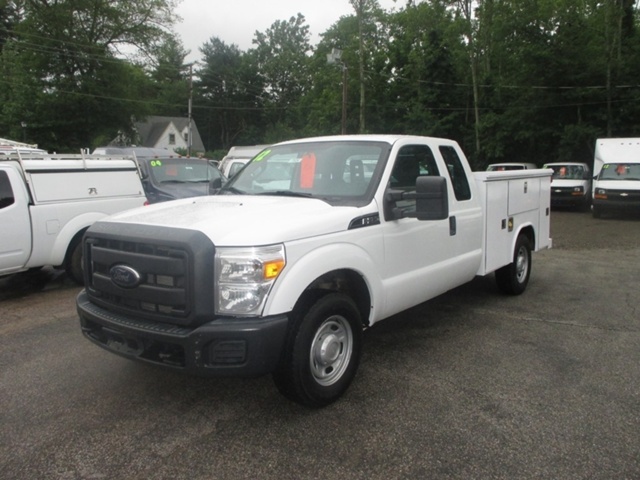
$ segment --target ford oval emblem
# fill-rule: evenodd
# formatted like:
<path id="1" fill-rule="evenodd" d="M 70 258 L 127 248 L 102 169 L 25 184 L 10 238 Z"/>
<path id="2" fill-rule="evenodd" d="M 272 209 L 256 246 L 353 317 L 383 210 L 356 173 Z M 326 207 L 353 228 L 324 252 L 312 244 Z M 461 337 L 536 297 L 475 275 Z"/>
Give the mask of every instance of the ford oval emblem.
<path id="1" fill-rule="evenodd" d="M 139 272 L 131 267 L 124 265 L 115 265 L 110 269 L 109 274 L 112 282 L 118 286 L 125 288 L 133 288 L 139 285 L 142 278 Z"/>

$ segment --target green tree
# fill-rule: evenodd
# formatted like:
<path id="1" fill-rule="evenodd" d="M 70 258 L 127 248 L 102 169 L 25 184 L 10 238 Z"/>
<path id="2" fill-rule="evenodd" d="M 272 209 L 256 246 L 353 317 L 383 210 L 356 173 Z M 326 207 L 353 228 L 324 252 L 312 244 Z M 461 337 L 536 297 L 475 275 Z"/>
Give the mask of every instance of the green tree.
<path id="1" fill-rule="evenodd" d="M 170 12 L 174 5 L 172 0 L 109 1 L 105 0 L 30 0 L 25 2 L 19 22 L 12 27 L 11 38 L 5 43 L 2 53 L 2 62 L 4 89 L 0 130 L 14 136 L 22 121 L 26 123 L 29 140 L 49 149 L 73 151 L 91 145 L 95 137 L 115 135 L 118 130 L 128 128 L 132 115 L 140 116 L 148 111 L 139 85 L 133 85 L 131 81 L 144 79 L 139 68 L 118 57 L 121 50 L 127 47 L 149 52 L 167 36 L 167 29 L 175 19 Z M 23 2 L 8 2 L 16 7 Z"/>
<path id="2" fill-rule="evenodd" d="M 186 58 L 190 52 L 185 50 L 181 41 L 173 36 L 168 36 L 163 42 L 153 48 L 151 57 L 153 64 L 150 76 L 154 89 L 152 111 L 154 115 L 169 116 L 187 116 L 192 74 L 192 66 L 186 64 Z"/>
<path id="3" fill-rule="evenodd" d="M 262 83 L 257 73 L 257 66 L 246 53 L 241 52 L 235 44 L 228 45 L 217 37 L 213 37 L 200 48 L 203 57 L 202 64 L 197 73 L 198 79 L 195 83 L 196 101 L 195 115 L 203 141 L 209 150 L 220 149 L 227 150 L 235 144 L 259 144 L 264 133 L 262 109 L 264 103 Z"/>
<path id="4" fill-rule="evenodd" d="M 306 121 L 305 114 L 300 108 L 300 100 L 310 91 L 312 84 L 312 77 L 310 69 L 310 56 L 313 51 L 310 41 L 309 28 L 303 15 L 299 14 L 286 21 L 277 21 L 264 32 L 255 32 L 253 43 L 255 47 L 248 52 L 257 69 L 261 82 L 262 96 L 265 100 L 265 119 L 267 123 L 266 142 L 273 142 L 294 136 L 303 129 Z"/>
<path id="5" fill-rule="evenodd" d="M 456 67 L 456 51 L 459 56 L 463 48 L 454 28 L 454 23 L 450 12 L 444 5 L 434 2 L 410 6 L 391 17 L 391 42 L 389 48 L 389 56 L 385 71 L 389 77 L 388 103 L 390 112 L 397 112 L 388 114 L 390 131 L 437 136 L 448 136 L 462 140 L 463 134 L 465 104 L 464 99 L 465 88 L 458 86 L 460 82 L 460 73 Z"/>
<path id="6" fill-rule="evenodd" d="M 358 64 L 359 84 L 360 98 L 359 121 L 359 132 L 363 134 L 366 130 L 366 117 L 365 113 L 366 97 L 365 75 L 366 61 L 368 55 L 368 51 L 371 47 L 366 40 L 367 34 L 375 30 L 375 18 L 378 16 L 380 8 L 377 0 L 348 0 L 355 12 L 358 26 Z"/>

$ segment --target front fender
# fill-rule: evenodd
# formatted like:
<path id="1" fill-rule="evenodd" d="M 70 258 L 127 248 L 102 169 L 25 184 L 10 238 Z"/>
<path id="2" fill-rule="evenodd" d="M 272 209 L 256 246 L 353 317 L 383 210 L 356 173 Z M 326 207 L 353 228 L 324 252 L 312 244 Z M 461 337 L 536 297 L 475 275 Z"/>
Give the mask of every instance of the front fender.
<path id="1" fill-rule="evenodd" d="M 377 318 L 377 313 L 383 310 L 382 282 L 375 259 L 363 248 L 351 243 L 336 243 L 311 250 L 290 262 L 287 258 L 287 265 L 273 287 L 265 306 L 264 315 L 274 315 L 290 312 L 304 291 L 319 277 L 329 272 L 337 270 L 351 270 L 362 276 L 368 288 L 372 303 L 371 308 L 371 318 Z"/>

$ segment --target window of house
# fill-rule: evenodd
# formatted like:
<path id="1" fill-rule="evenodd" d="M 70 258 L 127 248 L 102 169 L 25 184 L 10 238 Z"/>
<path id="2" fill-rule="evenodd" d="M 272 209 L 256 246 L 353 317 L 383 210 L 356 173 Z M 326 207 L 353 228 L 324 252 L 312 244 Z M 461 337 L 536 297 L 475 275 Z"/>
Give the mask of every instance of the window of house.
<path id="1" fill-rule="evenodd" d="M 175 145 L 176 141 L 175 136 L 176 135 L 172 133 L 170 134 L 169 135 L 169 144 L 171 145 Z"/>
<path id="2" fill-rule="evenodd" d="M 184 133 L 183 135 L 184 139 L 184 141 L 188 143 L 189 139 L 188 137 L 188 133 Z"/>

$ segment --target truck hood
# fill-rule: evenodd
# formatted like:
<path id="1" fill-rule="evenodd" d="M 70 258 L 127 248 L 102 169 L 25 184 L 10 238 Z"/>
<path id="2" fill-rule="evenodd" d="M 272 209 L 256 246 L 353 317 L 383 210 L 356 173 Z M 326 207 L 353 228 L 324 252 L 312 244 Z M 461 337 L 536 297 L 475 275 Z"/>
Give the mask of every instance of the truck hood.
<path id="1" fill-rule="evenodd" d="M 614 180 L 607 179 L 603 180 L 598 180 L 594 182 L 594 189 L 599 188 L 615 190 L 640 190 L 640 181 L 636 180 Z"/>
<path id="2" fill-rule="evenodd" d="M 564 188 L 568 188 L 580 186 L 587 187 L 591 181 L 590 180 L 572 179 L 553 179 L 551 183 L 551 189 L 563 187 Z"/>
<path id="3" fill-rule="evenodd" d="M 195 230 L 203 232 L 217 245 L 231 246 L 265 245 L 289 241 L 346 230 L 352 219 L 362 214 L 363 209 L 345 206 L 332 206 L 325 202 L 317 199 L 270 196 L 221 195 L 219 196 L 205 196 L 160 203 L 123 212 L 108 217 L 104 221 L 142 225 L 165 226 Z"/>

